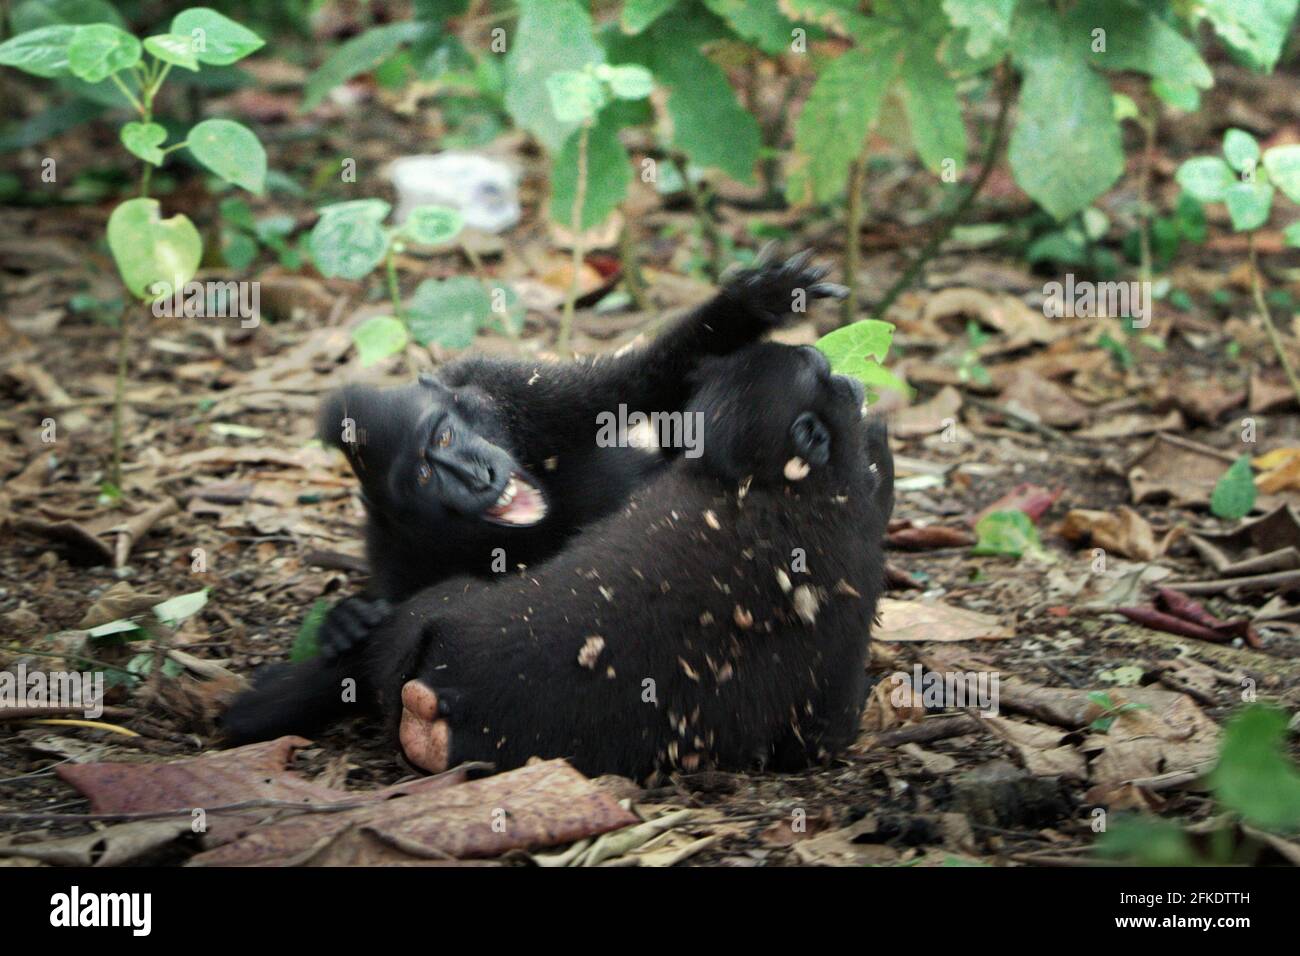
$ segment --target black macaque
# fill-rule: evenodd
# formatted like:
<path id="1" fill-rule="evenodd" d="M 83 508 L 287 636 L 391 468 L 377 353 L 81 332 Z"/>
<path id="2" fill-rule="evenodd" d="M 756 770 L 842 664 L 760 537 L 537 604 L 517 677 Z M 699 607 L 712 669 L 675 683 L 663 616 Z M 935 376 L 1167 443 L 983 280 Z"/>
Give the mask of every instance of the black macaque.
<path id="1" fill-rule="evenodd" d="M 795 770 L 826 759 L 854 740 L 865 699 L 869 631 L 883 584 L 882 538 L 893 506 L 893 464 L 883 420 L 861 420 L 862 386 L 832 372 L 817 350 L 762 343 L 704 364 L 697 376 L 701 386 L 685 410 L 704 416 L 703 456 L 678 459 L 632 496 L 626 507 L 588 529 L 552 560 L 517 577 L 488 584 L 463 577 L 427 590 L 400 606 L 370 642 L 371 678 L 407 760 L 432 773 L 470 759 L 492 762 L 499 770 L 519 766 L 532 756 L 565 757 L 586 774 L 617 773 L 642 779 L 667 770 Z"/>
<path id="2" fill-rule="evenodd" d="M 239 697 L 222 718 L 223 733 L 232 744 L 266 739 L 286 733 L 311 733 L 350 710 L 340 691 L 341 674 L 357 675 L 352 653 L 399 600 L 455 575 L 487 576 L 542 562 L 559 551 L 576 532 L 613 511 L 680 449 L 649 450 L 597 441 L 601 414 L 679 412 L 690 398 L 692 373 L 706 359 L 731 353 L 761 338 L 813 299 L 843 296 L 843 287 L 825 281 L 826 268 L 811 266 L 809 253 L 739 272 L 710 300 L 681 318 L 644 348 L 590 361 L 551 364 L 467 356 L 410 385 L 387 389 L 349 385 L 326 399 L 317 424 L 322 439 L 344 450 L 361 484 L 367 511 L 366 540 L 372 579 L 365 595 L 345 599 L 331 610 L 319 633 L 320 659 L 298 665 L 273 665 L 257 675 L 254 688 Z"/>

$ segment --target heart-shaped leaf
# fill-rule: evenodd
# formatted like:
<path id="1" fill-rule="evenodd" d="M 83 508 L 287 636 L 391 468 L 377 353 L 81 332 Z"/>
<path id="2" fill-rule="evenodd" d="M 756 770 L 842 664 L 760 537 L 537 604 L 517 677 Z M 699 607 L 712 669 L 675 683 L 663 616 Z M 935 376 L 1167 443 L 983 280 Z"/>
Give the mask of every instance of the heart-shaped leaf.
<path id="1" fill-rule="evenodd" d="M 166 139 L 167 133 L 164 127 L 155 123 L 129 122 L 123 126 L 120 135 L 121 141 L 127 150 L 137 157 L 156 166 L 162 165 L 165 153 L 159 148 Z"/>
<path id="2" fill-rule="evenodd" d="M 168 33 L 148 37 L 143 42 L 144 49 L 161 61 L 196 72 L 199 70 L 199 64 L 193 50 L 193 42 L 189 36 Z"/>
<path id="3" fill-rule="evenodd" d="M 10 66 L 39 77 L 50 78 L 69 75 L 68 47 L 79 28 L 73 25 L 57 24 L 23 32 L 0 45 L 0 65 Z"/>
<path id="4" fill-rule="evenodd" d="M 352 333 L 352 338 L 358 350 L 360 365 L 366 367 L 401 352 L 409 342 L 409 335 L 406 325 L 400 320 L 392 316 L 379 316 L 370 318 L 355 328 Z"/>
<path id="5" fill-rule="evenodd" d="M 95 84 L 120 71 L 131 67 L 141 61 L 141 44 L 138 39 L 115 26 L 103 23 L 77 27 L 67 49 L 69 68 L 74 75 L 88 83 Z"/>
<path id="6" fill-rule="evenodd" d="M 443 281 L 427 280 L 419 285 L 408 306 L 411 336 L 421 345 L 435 344 L 448 348 L 462 349 L 471 345 L 479 329 L 493 317 L 491 297 L 481 283 L 471 277 L 454 277 Z"/>
<path id="7" fill-rule="evenodd" d="M 554 116 L 562 123 L 569 124 L 580 123 L 593 119 L 608 100 L 606 89 L 595 76 L 583 70 L 553 72 L 545 80 Z"/>
<path id="8" fill-rule="evenodd" d="M 1293 202 L 1300 203 L 1300 145 L 1289 144 L 1270 148 L 1263 154 L 1263 164 L 1271 181 Z"/>
<path id="9" fill-rule="evenodd" d="M 188 37 L 192 42 L 192 51 L 200 62 L 213 65 L 230 65 L 262 47 L 265 43 L 257 34 L 210 8 L 200 7 L 188 9 L 176 15 L 172 22 L 170 32 Z"/>
<path id="10" fill-rule="evenodd" d="M 1240 519 L 1249 513 L 1255 504 L 1257 493 L 1249 456 L 1243 455 L 1237 458 L 1215 485 L 1210 500 L 1211 511 L 1218 517 L 1229 520 Z"/>
<path id="11" fill-rule="evenodd" d="M 1249 231 L 1263 226 L 1269 217 L 1275 188 L 1270 184 L 1258 182 L 1236 182 L 1226 189 L 1224 199 L 1235 231 Z"/>
<path id="12" fill-rule="evenodd" d="M 1228 164 L 1218 157 L 1212 156 L 1203 156 L 1188 160 L 1179 167 L 1175 177 L 1180 186 L 1200 202 L 1224 202 L 1226 190 L 1237 181 Z"/>
<path id="13" fill-rule="evenodd" d="M 321 210 L 320 218 L 309 236 L 308 247 L 317 268 L 324 276 L 358 280 L 369 274 L 384 259 L 388 244 L 388 236 L 381 223 L 391 207 L 383 200 L 357 200 L 326 207 Z"/>
<path id="14" fill-rule="evenodd" d="M 257 194 L 263 192 L 267 165 L 266 153 L 255 134 L 242 124 L 227 119 L 210 119 L 199 123 L 189 131 L 188 146 L 195 158 L 210 170 L 225 180 Z"/>
<path id="15" fill-rule="evenodd" d="M 1233 169 L 1240 172 L 1248 168 L 1253 168 L 1258 164 L 1260 156 L 1260 149 L 1257 141 L 1251 134 L 1236 128 L 1231 128 L 1224 134 L 1223 151 L 1228 162 Z"/>
<path id="16" fill-rule="evenodd" d="M 888 353 L 894 332 L 893 324 L 877 320 L 862 320 L 833 331 L 822 337 L 815 345 L 826 356 L 835 372 L 858 379 L 872 391 L 871 401 L 880 388 L 908 394 L 909 387 L 881 364 Z"/>
<path id="17" fill-rule="evenodd" d="M 992 512 L 980 519 L 975 528 L 977 542 L 971 553 L 975 555 L 999 555 L 1020 557 L 1027 552 L 1039 551 L 1041 547 L 1037 530 L 1032 521 L 1024 511 L 1017 509 L 1009 509 Z"/>
<path id="18" fill-rule="evenodd" d="M 131 293 L 146 301 L 152 301 L 183 287 L 196 274 L 202 253 L 202 243 L 198 232 L 191 221 L 181 214 L 165 220 L 160 217 L 159 203 L 154 199 L 136 198 L 121 203 L 110 216 L 107 228 L 109 246 L 125 285 Z"/>
<path id="19" fill-rule="evenodd" d="M 425 205 L 412 209 L 402 227 L 402 232 L 413 241 L 427 245 L 437 245 L 447 242 L 456 237 L 463 227 L 463 220 L 459 212 L 453 209 L 432 205 Z"/>

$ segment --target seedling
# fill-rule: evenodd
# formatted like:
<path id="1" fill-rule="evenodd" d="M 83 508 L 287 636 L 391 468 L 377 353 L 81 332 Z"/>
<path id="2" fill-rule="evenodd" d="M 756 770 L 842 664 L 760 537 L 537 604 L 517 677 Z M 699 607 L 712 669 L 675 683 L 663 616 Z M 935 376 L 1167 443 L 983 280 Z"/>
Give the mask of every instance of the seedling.
<path id="1" fill-rule="evenodd" d="M 1273 320 L 1263 290 L 1256 252 L 1255 233 L 1268 222 L 1276 192 L 1280 190 L 1292 202 L 1300 204 L 1300 144 L 1276 145 L 1262 152 L 1256 139 L 1247 132 L 1233 128 L 1225 133 L 1222 146 L 1223 157 L 1205 156 L 1189 159 L 1180 166 L 1175 178 L 1185 191 L 1201 202 L 1221 202 L 1226 205 L 1234 230 L 1247 234 L 1253 298 L 1280 363 L 1300 403 L 1300 382 Z M 1284 232 L 1284 239 L 1291 247 L 1300 247 L 1300 222 L 1294 222 Z"/>
<path id="2" fill-rule="evenodd" d="M 503 286 L 486 287 L 481 281 L 468 277 L 424 281 L 418 286 L 408 305 L 402 303 L 395 257 L 405 250 L 407 243 L 429 246 L 443 245 L 458 238 L 464 225 L 457 210 L 431 205 L 414 207 L 402 225 L 384 226 L 391 208 L 384 199 L 361 199 L 325 206 L 308 239 L 308 249 L 318 269 L 324 276 L 362 280 L 383 262 L 393 314 L 372 317 L 352 330 L 363 368 L 404 351 L 412 339 L 420 345 L 434 344 L 448 348 L 468 348 L 480 328 L 493 323 L 504 333 L 514 336 L 522 329 L 523 309 L 513 291 Z"/>
<path id="3" fill-rule="evenodd" d="M 547 76 L 546 85 L 552 109 L 557 119 L 566 124 L 580 123 L 577 133 L 577 180 L 569 224 L 573 242 L 570 285 L 566 296 L 556 348 L 563 354 L 568 349 L 584 253 L 582 238 L 588 183 L 588 158 L 591 130 L 601 110 L 613 100 L 640 100 L 649 96 L 653 89 L 653 76 L 643 67 L 632 65 L 612 66 L 602 63 L 588 65 L 581 70 L 557 71 Z"/>
<path id="4" fill-rule="evenodd" d="M 168 155 L 186 147 L 197 162 L 224 180 L 255 193 L 262 193 L 266 175 L 266 154 L 253 131 L 228 119 L 207 119 L 193 126 L 184 140 L 167 145 L 167 128 L 153 121 L 155 105 L 162 86 L 174 67 L 198 73 L 203 65 L 224 66 L 236 62 L 265 45 L 260 36 L 212 9 L 199 7 L 185 10 L 174 16 L 168 32 L 139 39 L 112 23 L 54 24 L 21 33 L 0 45 L 0 63 L 43 78 L 73 77 L 91 84 L 111 81 L 139 118 L 123 125 L 119 139 L 126 150 L 142 162 L 138 198 L 123 201 L 108 218 L 107 241 L 125 287 L 146 305 L 171 295 L 194 277 L 202 257 L 202 242 L 197 229 L 184 213 L 162 220 L 158 202 L 148 197 L 152 169 L 162 166 Z M 122 426 L 129 343 L 129 304 L 121 317 L 113 422 L 113 453 L 110 484 L 105 491 L 114 496 L 121 488 Z"/>

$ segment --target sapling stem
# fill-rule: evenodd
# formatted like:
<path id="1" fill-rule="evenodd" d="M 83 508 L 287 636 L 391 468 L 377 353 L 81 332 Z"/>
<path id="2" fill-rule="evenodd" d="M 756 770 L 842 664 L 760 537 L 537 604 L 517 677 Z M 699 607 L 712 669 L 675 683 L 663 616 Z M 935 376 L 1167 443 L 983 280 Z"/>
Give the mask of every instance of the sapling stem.
<path id="1" fill-rule="evenodd" d="M 899 279 L 893 284 L 873 311 L 873 318 L 882 319 L 889 308 L 901 293 L 910 287 L 928 260 L 932 258 L 942 244 L 960 222 L 987 181 L 1000 156 L 1014 85 L 1010 68 L 1005 64 L 999 67 L 1002 74 L 998 111 L 983 158 L 981 171 L 943 224 L 935 233 L 912 261 Z"/>
<path id="2" fill-rule="evenodd" d="M 1254 230 L 1247 233 L 1249 261 L 1251 266 L 1252 292 L 1256 307 L 1262 318 L 1274 349 L 1299 403 L 1300 403 L 1300 382 L 1285 349 L 1282 339 L 1272 319 L 1270 311 L 1264 298 L 1256 251 Z"/>
<path id="3" fill-rule="evenodd" d="M 584 122 L 579 132 L 578 149 L 577 179 L 574 204 L 571 216 L 572 246 L 571 279 L 564 305 L 556 350 L 563 354 L 568 351 L 584 256 L 582 236 L 583 214 L 585 207 L 587 188 L 589 132 L 591 124 L 589 120 Z"/>
<path id="4" fill-rule="evenodd" d="M 858 306 L 857 287 L 860 235 L 864 209 L 864 196 L 867 162 L 867 148 L 865 142 L 862 151 L 850 166 L 843 270 L 844 284 L 849 291 L 841 305 L 843 325 L 856 320 Z"/>
<path id="5" fill-rule="evenodd" d="M 119 347 L 114 396 L 112 428 L 112 443 L 113 453 L 111 475 L 112 484 L 120 492 L 122 488 L 121 474 L 123 455 L 123 424 L 129 341 L 129 317 L 133 303 L 129 294 L 119 322 Z"/>
<path id="6" fill-rule="evenodd" d="M 401 299 L 395 259 L 396 243 L 390 243 L 387 250 L 385 267 L 389 294 L 393 307 L 395 316 L 405 322 L 405 317 Z"/>

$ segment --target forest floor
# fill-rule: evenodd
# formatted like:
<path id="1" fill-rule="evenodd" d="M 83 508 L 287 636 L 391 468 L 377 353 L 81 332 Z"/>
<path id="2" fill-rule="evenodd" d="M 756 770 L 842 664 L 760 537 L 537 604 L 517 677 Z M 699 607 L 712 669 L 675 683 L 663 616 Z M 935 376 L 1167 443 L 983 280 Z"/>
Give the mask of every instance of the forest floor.
<path id="1" fill-rule="evenodd" d="M 876 685 L 857 745 L 827 768 L 796 775 L 703 773 L 677 776 L 646 789 L 602 778 L 599 791 L 628 799 L 643 818 L 689 808 L 650 843 L 626 850 L 619 862 L 747 865 L 952 863 L 1086 865 L 1094 861 L 1098 811 L 1150 810 L 1201 836 L 1227 825 L 1207 780 L 1229 714 L 1253 697 L 1300 708 L 1300 468 L 1300 419 L 1253 306 L 1244 246 L 1212 211 L 1206 243 L 1185 250 L 1163 276 L 1188 295 L 1183 309 L 1161 301 L 1144 336 L 1127 340 L 1130 368 L 1097 343 L 1102 331 L 1124 340 L 1115 320 L 1043 318 L 1044 282 L 1057 279 L 982 241 L 951 242 L 887 314 L 898 328 L 890 365 L 918 391 L 909 407 L 890 407 L 899 486 L 888 554 L 896 585 L 872 650 Z M 55 769 L 114 761 L 139 766 L 194 758 L 215 746 L 214 715 L 257 666 L 285 658 L 312 603 L 355 593 L 365 582 L 358 489 L 341 456 L 311 444 L 315 407 L 323 393 L 349 380 L 397 382 L 450 356 L 425 350 L 361 371 L 348 330 L 383 309 L 379 281 L 351 284 L 273 265 L 249 273 L 261 282 L 261 324 L 133 315 L 122 500 L 99 498 L 109 458 L 117 330 L 69 301 L 110 301 L 117 293 L 114 268 L 98 238 L 112 204 L 18 204 L 0 210 L 0 636 L 0 668 L 133 667 L 142 675 L 110 689 L 104 728 L 5 720 L 0 731 L 0 846 L 55 846 L 14 860 L 98 860 L 119 822 L 78 819 L 92 804 Z M 652 332 L 666 312 L 707 298 L 711 283 L 688 275 L 701 259 L 692 213 L 649 196 L 633 201 L 651 309 L 578 315 L 577 352 L 611 351 Z M 531 308 L 520 340 L 484 332 L 475 348 L 543 356 L 553 340 L 568 256 L 537 212 L 537 158 L 512 140 L 502 147 L 524 165 L 524 222 L 504 239 L 481 239 L 483 269 L 514 284 Z M 268 119 L 272 167 L 313 175 L 347 142 L 364 165 L 419 151 L 437 132 L 382 110 L 362 111 L 304 132 Z M 360 723 L 338 727 L 297 751 L 292 770 L 320 785 L 361 794 L 411 778 L 381 732 Z M 925 707 L 891 693 L 917 663 L 934 672 L 998 675 L 1000 714 L 975 716 L 975 707 Z M 868 309 L 928 234 L 924 222 L 882 213 L 868 225 L 859 280 Z M 1215 89 L 1218 116 L 1300 142 L 1294 101 L 1231 72 Z M 837 261 L 839 233 L 789 212 L 748 212 L 724 195 L 716 210 L 721 234 L 748 248 L 758 221 Z M 207 587 L 207 604 L 161 640 L 86 639 L 85 630 Z M 1042 545 L 1020 557 L 972 555 L 974 518 L 999 503 L 1031 515 Z M 1207 509 L 1216 482 L 1240 454 L 1256 458 L 1263 492 L 1246 521 L 1216 519 Z M 1153 629 L 1155 603 L 1183 582 L 1211 582 L 1197 591 L 1217 641 Z M 1270 291 L 1300 302 L 1300 258 L 1283 250 L 1277 222 L 1259 236 Z M 1206 130 L 1179 130 L 1155 163 L 1156 194 L 1163 209 L 1177 196 L 1170 175 L 1184 153 L 1218 141 Z M 1231 829 L 1238 860 L 1300 863 L 1300 845 L 1244 828 Z M 870 209 L 924 208 L 926 175 L 915 171 L 872 186 Z M 172 831 L 125 843 L 121 860 L 185 860 L 199 848 Z M 467 261 L 454 253 L 400 259 L 401 286 L 466 272 Z M 994 174 L 980 208 L 990 224 L 1017 220 L 1029 207 L 1004 177 Z M 66 135 L 60 148 L 88 170 L 105 143 L 87 128 Z M 828 305 L 778 337 L 810 343 L 839 322 Z M 166 207 L 211 208 L 199 180 L 181 182 Z M 312 223 L 311 202 L 277 196 L 260 206 Z M 1108 211 L 1119 236 L 1134 172 Z M 1294 307 L 1274 309 L 1295 355 Z M 1279 575 L 1255 586 L 1232 581 L 1246 572 Z M 213 265 L 200 278 L 228 278 L 231 270 Z M 606 279 L 598 267 L 582 281 L 595 289 Z M 50 417 L 58 440 L 41 441 Z"/>

